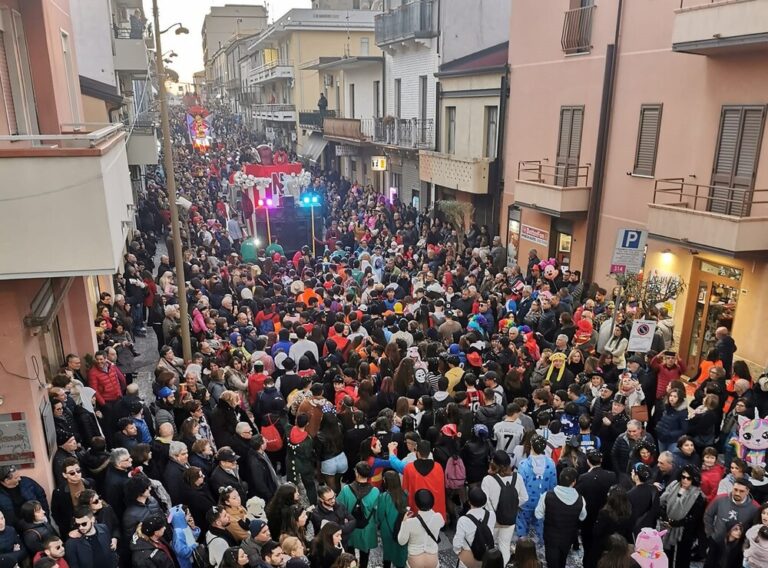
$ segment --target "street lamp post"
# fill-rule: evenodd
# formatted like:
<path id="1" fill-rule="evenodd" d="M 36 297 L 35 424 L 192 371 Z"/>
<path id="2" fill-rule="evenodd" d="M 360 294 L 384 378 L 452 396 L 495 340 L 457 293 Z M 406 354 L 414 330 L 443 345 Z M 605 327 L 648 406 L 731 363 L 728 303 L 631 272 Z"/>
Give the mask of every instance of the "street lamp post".
<path id="1" fill-rule="evenodd" d="M 160 98 L 161 121 L 163 141 L 164 165 L 171 217 L 171 223 L 174 257 L 174 262 L 178 287 L 178 294 L 180 311 L 182 348 L 184 361 L 190 361 L 192 357 L 184 265 L 177 200 L 176 184 L 171 141 L 167 95 L 164 83 L 165 79 L 165 74 L 163 65 L 161 41 L 161 32 L 155 33 L 156 61 L 156 70 L 158 77 L 158 94 Z M 154 29 L 159 31 L 159 19 L 158 0 L 153 0 Z M 179 30 L 185 29 L 179 24 Z"/>

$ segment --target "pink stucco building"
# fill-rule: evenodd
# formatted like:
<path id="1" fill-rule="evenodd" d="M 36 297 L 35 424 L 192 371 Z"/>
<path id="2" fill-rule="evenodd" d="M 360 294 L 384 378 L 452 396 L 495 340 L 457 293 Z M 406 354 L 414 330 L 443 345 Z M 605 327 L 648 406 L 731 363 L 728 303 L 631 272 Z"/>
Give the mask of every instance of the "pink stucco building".
<path id="1" fill-rule="evenodd" d="M 509 59 L 510 83 L 505 153 L 505 188 L 501 226 L 507 229 L 510 248 L 524 266 L 529 249 L 536 248 L 542 258 L 551 256 L 609 289 L 615 283 L 608 274 L 619 229 L 646 229 L 649 234 L 643 272 L 682 276 L 689 287 L 674 304 L 677 346 L 692 371 L 714 341 L 714 328 L 723 325 L 730 328 L 738 346 L 737 356 L 759 369 L 767 363 L 763 339 L 768 329 L 768 295 L 765 288 L 768 263 L 768 145 L 762 145 L 768 99 L 768 0 L 656 0 L 638 1 L 548 0 L 512 0 Z"/>

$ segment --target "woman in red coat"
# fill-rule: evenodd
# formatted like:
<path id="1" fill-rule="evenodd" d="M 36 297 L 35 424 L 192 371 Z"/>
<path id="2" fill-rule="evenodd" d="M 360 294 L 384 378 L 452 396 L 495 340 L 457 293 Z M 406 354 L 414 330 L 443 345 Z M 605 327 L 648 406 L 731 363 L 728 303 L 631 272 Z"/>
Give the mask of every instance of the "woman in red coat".
<path id="1" fill-rule="evenodd" d="M 145 296 L 143 302 L 144 309 L 143 314 L 145 321 L 149 310 L 154 305 L 154 301 L 157 293 L 157 286 L 150 272 L 146 271 L 142 271 L 142 279 L 145 285 Z"/>

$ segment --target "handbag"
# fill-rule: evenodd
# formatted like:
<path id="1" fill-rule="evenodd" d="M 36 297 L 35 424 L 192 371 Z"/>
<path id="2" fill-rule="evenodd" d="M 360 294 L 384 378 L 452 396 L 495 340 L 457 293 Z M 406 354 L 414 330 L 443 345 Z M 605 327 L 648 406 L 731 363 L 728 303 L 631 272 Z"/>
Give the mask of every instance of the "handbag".
<path id="1" fill-rule="evenodd" d="M 644 404 L 639 404 L 631 407 L 630 411 L 631 419 L 643 422 L 647 422 L 649 419 L 649 414 L 648 407 Z"/>

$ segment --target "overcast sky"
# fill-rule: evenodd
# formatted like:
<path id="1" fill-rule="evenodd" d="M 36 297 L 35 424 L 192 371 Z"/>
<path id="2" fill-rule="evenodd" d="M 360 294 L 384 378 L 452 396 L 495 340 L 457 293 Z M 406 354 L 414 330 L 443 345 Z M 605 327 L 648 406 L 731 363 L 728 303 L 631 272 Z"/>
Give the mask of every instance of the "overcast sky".
<path id="1" fill-rule="evenodd" d="M 202 41 L 200 33 L 205 15 L 210 11 L 210 6 L 222 6 L 226 4 L 241 4 L 264 5 L 265 1 L 269 9 L 269 22 L 275 21 L 292 8 L 311 8 L 311 0 L 163 0 L 158 0 L 161 30 L 177 22 L 181 22 L 189 31 L 189 35 L 176 35 L 172 32 L 167 33 L 162 36 L 162 45 L 163 51 L 174 50 L 178 55 L 173 64 L 168 65 L 178 73 L 182 82 L 192 82 L 193 73 L 204 69 L 202 47 Z M 152 8 L 152 0 L 143 0 L 147 18 L 151 21 L 153 17 Z"/>

